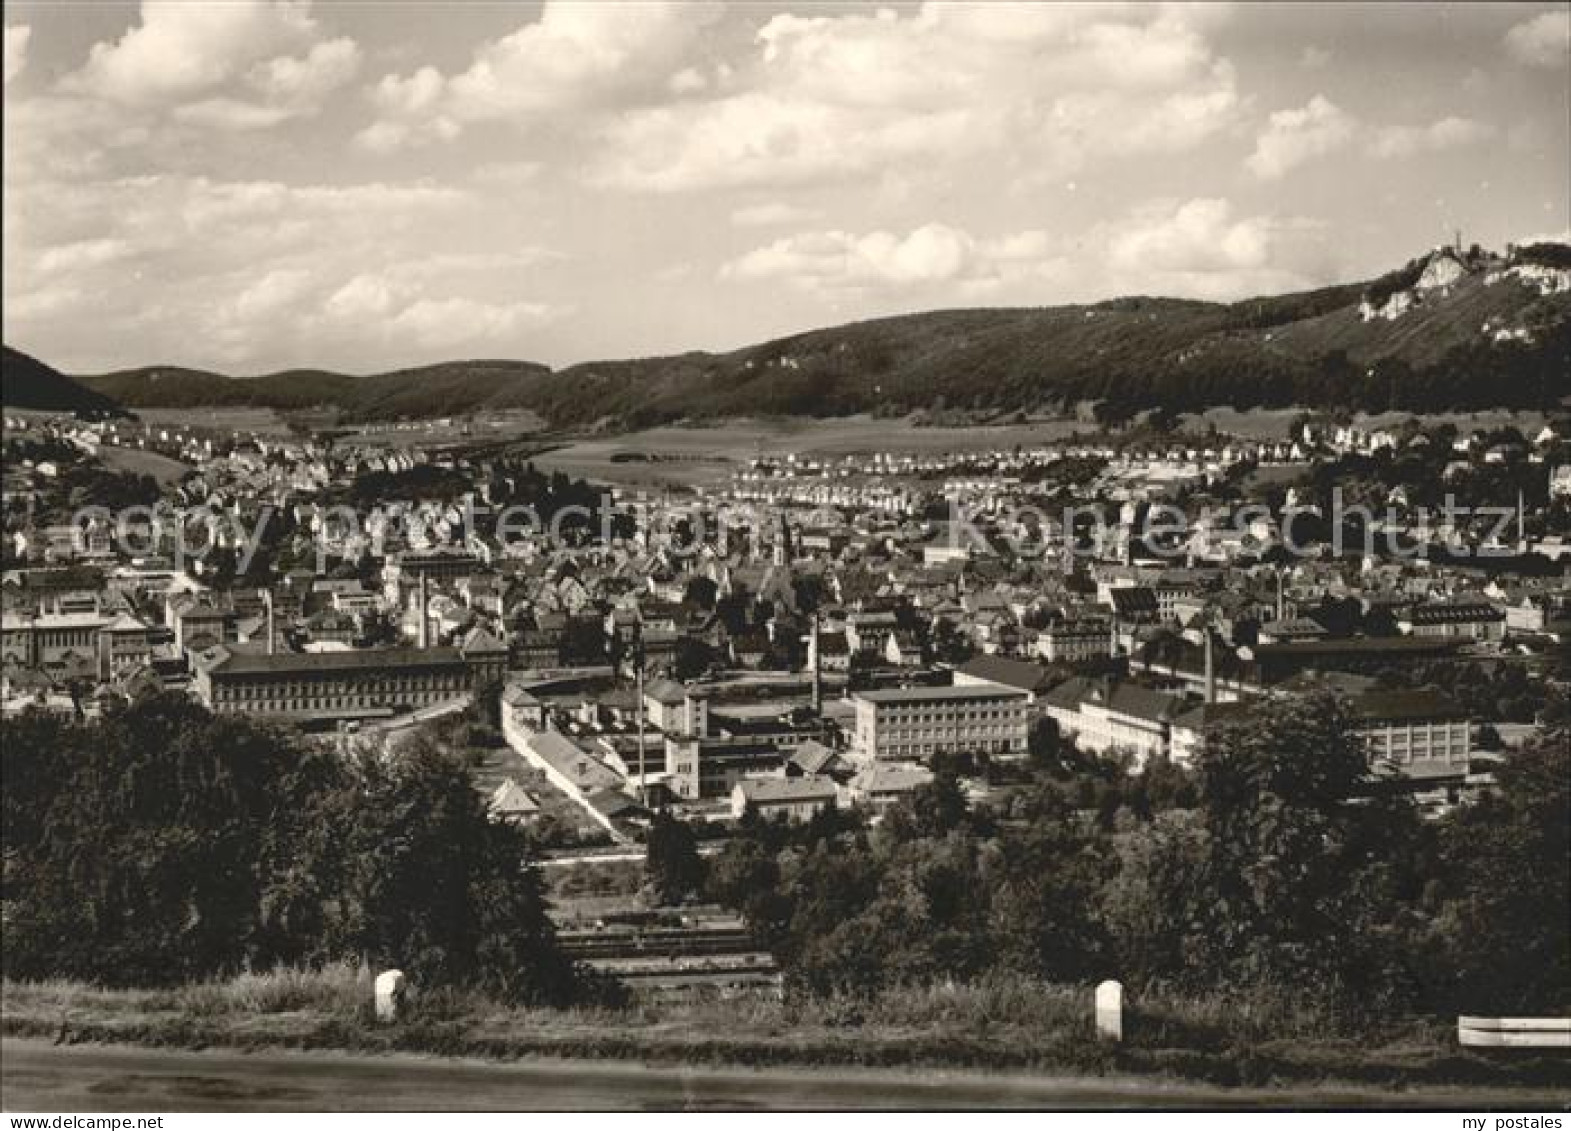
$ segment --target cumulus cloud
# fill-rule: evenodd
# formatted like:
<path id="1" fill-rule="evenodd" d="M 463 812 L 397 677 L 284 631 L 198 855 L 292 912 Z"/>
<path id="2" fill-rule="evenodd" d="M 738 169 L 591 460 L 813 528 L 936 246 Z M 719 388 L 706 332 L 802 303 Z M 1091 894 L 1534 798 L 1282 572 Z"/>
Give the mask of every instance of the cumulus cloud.
<path id="1" fill-rule="evenodd" d="M 164 175 L 7 186 L 5 303 L 8 328 L 39 341 L 69 337 L 81 319 L 81 295 L 93 294 L 94 321 L 108 340 L 134 336 L 148 356 L 243 368 L 256 358 L 360 366 L 432 356 L 470 343 L 492 349 L 560 318 L 566 308 L 521 291 L 535 285 L 534 270 L 556 259 L 556 253 L 541 247 L 466 247 L 456 241 L 453 229 L 474 206 L 474 198 L 461 189 L 416 181 L 307 184 Z"/>
<path id="2" fill-rule="evenodd" d="M 976 292 L 1034 275 L 1042 276 L 1058 265 L 1044 232 L 1028 231 L 993 239 L 979 239 L 964 230 L 932 222 L 903 235 L 882 230 L 862 235 L 836 230 L 794 235 L 753 250 L 721 267 L 721 279 L 746 281 L 779 280 L 806 291 L 821 293 L 911 289 L 954 284 Z"/>
<path id="3" fill-rule="evenodd" d="M 1467 117 L 1447 116 L 1425 125 L 1378 125 L 1365 123 L 1319 94 L 1303 107 L 1272 113 L 1245 165 L 1260 179 L 1274 180 L 1303 165 L 1358 144 L 1372 157 L 1384 159 L 1407 158 L 1477 143 L 1494 134 L 1491 126 Z"/>
<path id="4" fill-rule="evenodd" d="M 718 4 L 643 1 L 578 3 L 547 0 L 536 20 L 477 49 L 468 68 L 449 77 L 427 65 L 406 76 L 387 75 L 370 92 L 379 117 L 355 139 L 365 149 L 388 151 L 412 144 L 453 138 L 469 123 L 507 120 L 521 127 L 535 126 L 557 114 L 583 111 L 699 89 L 706 83 L 698 70 L 682 66 L 692 45 L 720 12 Z"/>
<path id="5" fill-rule="evenodd" d="M 523 301 L 497 302 L 462 296 L 433 297 L 425 294 L 420 283 L 395 271 L 379 274 L 362 273 L 353 277 L 326 298 L 319 316 L 323 329 L 380 336 L 386 340 L 409 343 L 424 349 L 443 349 L 460 345 L 483 344 L 504 340 L 522 330 L 540 327 L 562 316 L 566 310 L 544 303 Z"/>
<path id="6" fill-rule="evenodd" d="M 1199 198 L 1181 202 L 1154 202 L 1140 208 L 1107 232 L 1106 248 L 1113 291 L 1138 291 L 1211 299 L 1227 299 L 1310 287 L 1325 282 L 1333 274 L 1324 240 L 1323 226 L 1305 219 L 1264 216 L 1235 216 L 1231 202 L 1216 198 Z"/>
<path id="7" fill-rule="evenodd" d="M 127 240 L 112 238 L 101 238 L 70 242 L 45 249 L 37 258 L 37 269 L 40 274 L 47 275 L 64 272 L 71 272 L 103 265 L 126 259 L 134 253 L 134 247 Z"/>
<path id="8" fill-rule="evenodd" d="M 1389 126 L 1373 130 L 1368 146 L 1371 155 L 1382 158 L 1402 158 L 1424 153 L 1441 151 L 1475 143 L 1492 135 L 1491 128 L 1477 121 L 1464 117 L 1448 116 L 1426 126 Z"/>
<path id="9" fill-rule="evenodd" d="M 1323 95 L 1316 95 L 1302 108 L 1279 111 L 1271 114 L 1265 129 L 1257 138 L 1255 148 L 1245 163 L 1252 173 L 1263 179 L 1276 179 L 1302 164 L 1336 151 L 1353 141 L 1357 122 Z"/>
<path id="10" fill-rule="evenodd" d="M 908 17 L 888 10 L 816 16 L 776 15 L 757 32 L 756 50 L 713 97 L 629 108 L 607 121 L 596 181 L 621 188 L 669 191 L 827 180 L 905 165 L 917 168 L 970 160 L 981 152 L 1009 153 L 1016 178 L 1058 174 L 1099 158 L 1180 151 L 1212 136 L 1232 122 L 1240 105 L 1232 66 L 1213 54 L 1205 34 L 1218 12 L 1207 8 L 927 3 Z"/>
<path id="11" fill-rule="evenodd" d="M 361 148 L 382 152 L 456 137 L 472 123 L 495 120 L 528 130 L 571 127 L 593 142 L 590 179 L 603 186 L 664 191 L 794 183 L 846 176 L 903 163 L 924 167 L 997 148 L 1015 155 L 1016 175 L 1077 167 L 1097 157 L 1185 150 L 1232 122 L 1240 105 L 1232 65 L 1215 55 L 1206 35 L 1226 10 L 1201 6 L 1074 5 L 926 3 L 910 14 L 862 10 L 826 15 L 777 14 L 762 23 L 749 49 L 725 60 L 710 59 L 705 34 L 715 9 L 687 4 L 547 3 L 536 21 L 478 49 L 467 69 L 447 75 L 430 66 L 383 78 L 369 90 L 377 116 L 355 139 Z"/>
<path id="12" fill-rule="evenodd" d="M 262 128 L 318 112 L 327 96 L 353 79 L 360 62 L 359 48 L 350 38 L 325 38 L 307 3 L 284 0 L 238 0 L 209 4 L 162 0 L 143 0 L 139 22 L 115 41 L 96 43 L 83 67 L 65 80 L 63 89 L 134 111 L 169 114 L 181 122 L 230 129 Z"/>
<path id="13" fill-rule="evenodd" d="M 4 83 L 8 85 L 25 68 L 28 44 L 31 36 L 31 28 L 27 25 L 18 25 L 6 24 L 4 30 Z"/>
<path id="14" fill-rule="evenodd" d="M 1505 49 L 1512 58 L 1526 66 L 1565 69 L 1571 62 L 1571 11 L 1562 9 L 1546 12 L 1517 24 L 1508 30 L 1504 38 Z"/>
<path id="15" fill-rule="evenodd" d="M 800 223 L 816 219 L 820 213 L 813 209 L 778 201 L 773 201 L 736 208 L 730 213 L 730 222 L 737 227 L 761 227 Z"/>

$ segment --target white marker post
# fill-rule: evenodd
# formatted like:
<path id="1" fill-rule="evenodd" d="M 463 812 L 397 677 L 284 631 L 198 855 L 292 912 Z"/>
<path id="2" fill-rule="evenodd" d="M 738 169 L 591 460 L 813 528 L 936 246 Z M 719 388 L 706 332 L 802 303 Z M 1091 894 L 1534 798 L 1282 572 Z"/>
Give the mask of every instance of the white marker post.
<path id="1" fill-rule="evenodd" d="M 397 970 L 388 970 L 377 976 L 375 983 L 375 1013 L 378 1022 L 387 1023 L 396 1022 L 401 1014 L 406 990 L 406 979 L 402 972 Z"/>
<path id="2" fill-rule="evenodd" d="M 1113 980 L 1107 980 L 1097 985 L 1095 993 L 1095 1023 L 1098 1037 L 1121 1042 L 1123 1034 L 1122 1001 L 1123 988 L 1120 982 Z"/>

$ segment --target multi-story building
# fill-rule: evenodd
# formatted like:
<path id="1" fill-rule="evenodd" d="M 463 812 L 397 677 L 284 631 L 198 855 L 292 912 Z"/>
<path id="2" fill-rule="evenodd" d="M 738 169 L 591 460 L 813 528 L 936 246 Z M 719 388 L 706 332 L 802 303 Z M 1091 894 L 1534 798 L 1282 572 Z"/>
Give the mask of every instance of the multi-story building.
<path id="1" fill-rule="evenodd" d="M 71 666 L 105 677 L 148 661 L 152 650 L 151 629 L 128 613 L 89 611 L 24 613 L 7 609 L 0 617 L 0 660 L 7 664 L 37 669 Z"/>
<path id="2" fill-rule="evenodd" d="M 997 684 L 979 683 L 942 687 L 927 687 L 864 691 L 853 696 L 856 715 L 854 751 L 861 760 L 923 761 L 942 751 L 1021 758 L 1026 753 L 1031 713 L 1029 693 Z"/>
<path id="3" fill-rule="evenodd" d="M 242 713 L 311 721 L 384 717 L 461 700 L 479 685 L 501 678 L 506 668 L 506 652 L 482 645 L 472 649 L 445 647 L 306 653 L 239 652 L 220 646 L 194 656 L 194 691 L 211 710 L 220 713 Z"/>
<path id="4" fill-rule="evenodd" d="M 1325 689 L 1341 694 L 1359 736 L 1367 743 L 1372 767 L 1393 772 L 1419 786 L 1444 780 L 1458 782 L 1466 775 L 1471 751 L 1471 725 L 1465 711 L 1451 699 L 1429 690 L 1384 689 L 1369 678 L 1343 673 L 1304 677 L 1294 683 L 1294 690 Z M 1206 737 L 1216 727 L 1240 720 L 1256 707 L 1241 703 L 1224 703 L 1194 708 L 1172 719 L 1170 755 L 1175 762 L 1191 762 L 1203 748 Z"/>
<path id="5" fill-rule="evenodd" d="M 1404 777 L 1421 781 L 1447 778 L 1460 779 L 1466 775 L 1471 753 L 1471 725 L 1466 713 L 1458 704 L 1444 696 L 1428 690 L 1390 690 L 1373 688 L 1351 700 L 1350 707 L 1360 732 L 1368 744 L 1373 764 L 1394 770 Z"/>
<path id="6" fill-rule="evenodd" d="M 643 697 L 644 707 L 649 725 L 666 734 L 684 736 L 702 736 L 708 733 L 708 697 L 699 690 L 687 688 L 675 680 L 661 679 L 652 682 L 645 687 Z"/>
<path id="7" fill-rule="evenodd" d="M 1107 658 L 1114 653 L 1112 624 L 1104 620 L 1090 619 L 1055 621 L 1038 632 L 1035 646 L 1037 655 L 1049 662 L 1069 664 Z"/>
<path id="8" fill-rule="evenodd" d="M 1481 600 L 1457 600 L 1414 605 L 1403 611 L 1397 618 L 1398 627 L 1405 635 L 1452 639 L 1457 638 L 1481 641 L 1498 641 L 1503 637 L 1505 629 L 1505 613 L 1491 603 Z"/>
<path id="9" fill-rule="evenodd" d="M 738 783 L 749 779 L 786 778 L 786 751 L 774 742 L 752 736 L 728 737 L 709 737 L 667 735 L 664 759 L 672 794 L 688 802 L 725 797 L 731 794 Z"/>
<path id="10" fill-rule="evenodd" d="M 1129 754 L 1137 768 L 1150 759 L 1167 757 L 1170 753 L 1170 730 L 1173 720 L 1183 709 L 1182 699 L 1132 683 L 1103 679 L 1076 678 L 1067 681 L 1047 693 L 1044 704 L 1047 715 L 1057 722 L 1061 733 L 1088 751 L 1099 753 L 1118 751 Z"/>

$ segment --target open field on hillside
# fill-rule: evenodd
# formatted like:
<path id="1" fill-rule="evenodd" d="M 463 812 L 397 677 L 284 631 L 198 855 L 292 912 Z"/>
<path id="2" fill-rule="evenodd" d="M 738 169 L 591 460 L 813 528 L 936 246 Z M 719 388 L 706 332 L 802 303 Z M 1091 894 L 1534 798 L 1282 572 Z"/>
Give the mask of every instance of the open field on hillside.
<path id="1" fill-rule="evenodd" d="M 393 447 L 464 445 L 485 445 L 518 436 L 532 435 L 542 431 L 545 423 L 539 415 L 527 409 L 480 411 L 472 416 L 439 418 L 404 422 L 380 422 L 350 427 L 343 441 Z"/>
<path id="2" fill-rule="evenodd" d="M 179 460 L 149 450 L 104 445 L 99 450 L 99 458 L 103 464 L 113 470 L 136 475 L 148 475 L 154 478 L 163 489 L 177 483 L 191 469 L 190 465 Z"/>
<path id="3" fill-rule="evenodd" d="M 699 484 L 721 480 L 749 459 L 790 454 L 828 456 L 889 451 L 919 453 L 985 450 L 1055 442 L 1086 426 L 1069 419 L 1055 418 L 1008 425 L 922 426 L 910 418 L 881 419 L 860 415 L 826 419 L 794 418 L 733 420 L 710 426 L 667 426 L 619 435 L 576 439 L 534 459 L 538 466 L 598 481 L 636 485 Z"/>
<path id="4" fill-rule="evenodd" d="M 158 428 L 188 428 L 211 429 L 227 432 L 254 433 L 259 436 L 285 437 L 292 434 L 288 424 L 273 408 L 242 406 L 223 407 L 169 408 L 141 408 L 134 410 L 142 422 Z"/>

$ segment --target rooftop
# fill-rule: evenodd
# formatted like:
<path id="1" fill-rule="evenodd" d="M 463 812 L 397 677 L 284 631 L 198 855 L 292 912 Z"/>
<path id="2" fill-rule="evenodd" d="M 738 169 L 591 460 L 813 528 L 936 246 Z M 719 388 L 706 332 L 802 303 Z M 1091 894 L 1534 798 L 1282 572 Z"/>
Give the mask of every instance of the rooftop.
<path id="1" fill-rule="evenodd" d="M 382 649 L 308 653 L 281 652 L 269 654 L 265 652 L 243 653 L 226 647 L 217 650 L 221 655 L 208 654 L 202 657 L 209 670 L 233 674 L 303 673 L 334 671 L 374 670 L 462 665 L 466 662 L 458 650 L 450 647 Z"/>
<path id="2" fill-rule="evenodd" d="M 803 777 L 792 779 L 752 779 L 739 782 L 735 787 L 748 803 L 765 804 L 777 804 L 829 800 L 835 799 L 837 792 L 836 784 L 828 778 Z"/>
<path id="3" fill-rule="evenodd" d="M 1023 699 L 1025 692 L 1013 687 L 990 683 L 985 684 L 932 687 L 918 687 L 862 691 L 855 694 L 854 699 L 877 704 L 893 704 L 913 702 L 938 702 L 972 700 L 1010 700 Z"/>

